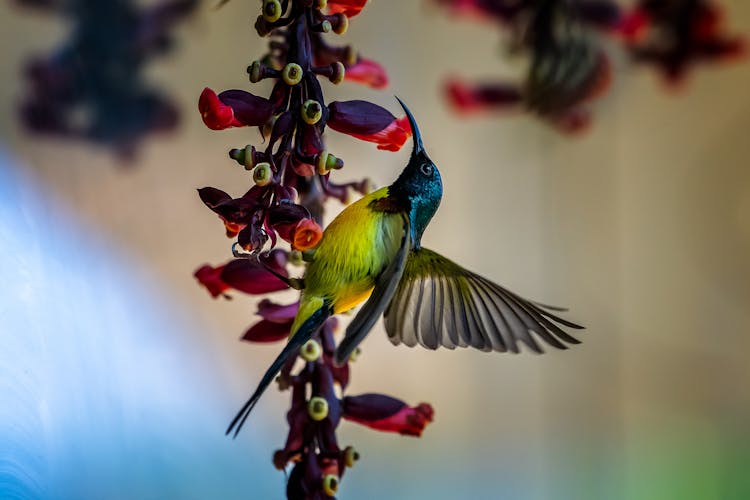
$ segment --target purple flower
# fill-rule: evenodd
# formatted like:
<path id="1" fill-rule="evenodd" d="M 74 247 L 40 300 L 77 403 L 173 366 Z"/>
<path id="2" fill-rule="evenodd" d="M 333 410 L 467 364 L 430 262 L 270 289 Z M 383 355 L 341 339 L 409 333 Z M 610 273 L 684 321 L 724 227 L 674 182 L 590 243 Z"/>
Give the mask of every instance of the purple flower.
<path id="1" fill-rule="evenodd" d="M 434 412 L 432 406 L 426 403 L 421 403 L 415 407 L 411 407 L 402 401 L 392 397 L 378 394 L 365 394 L 358 396 L 348 396 L 343 398 L 343 418 L 361 424 L 376 430 L 387 432 L 393 432 L 405 435 L 420 437 L 425 427 L 433 420 Z"/>
<path id="2" fill-rule="evenodd" d="M 263 319 L 252 326 L 243 334 L 242 340 L 253 342 L 274 342 L 288 338 L 294 318 L 298 310 L 299 302 L 286 305 L 282 305 L 272 302 L 268 299 L 263 299 L 258 305 L 258 309 L 257 314 L 263 318 Z"/>
<path id="3" fill-rule="evenodd" d="M 263 294 L 286 289 L 289 286 L 263 267 L 245 259 L 235 259 L 222 266 L 214 267 L 207 264 L 202 266 L 195 272 L 195 276 L 202 285 L 206 287 L 214 298 L 220 295 L 226 296 L 225 291 L 232 289 L 248 294 Z M 287 276 L 286 265 L 287 258 L 285 252 L 278 250 L 274 250 L 267 255 L 260 257 L 261 262 L 282 276 Z"/>
<path id="4" fill-rule="evenodd" d="M 328 124 L 332 129 L 352 136 L 356 138 L 378 144 L 378 149 L 398 151 L 412 134 L 405 116 L 399 120 L 387 110 L 375 104 L 360 100 L 334 102 L 329 105 L 329 115 Z"/>

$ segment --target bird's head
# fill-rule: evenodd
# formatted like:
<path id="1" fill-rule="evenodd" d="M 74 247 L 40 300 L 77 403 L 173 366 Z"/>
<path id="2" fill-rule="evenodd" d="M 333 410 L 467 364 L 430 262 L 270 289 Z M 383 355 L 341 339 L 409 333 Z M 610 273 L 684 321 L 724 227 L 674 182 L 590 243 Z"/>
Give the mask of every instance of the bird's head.
<path id="1" fill-rule="evenodd" d="M 389 196 L 405 207 L 408 211 L 412 232 L 412 241 L 416 249 L 420 247 L 422 234 L 437 210 L 441 200 L 443 190 L 441 176 L 437 167 L 427 155 L 424 148 L 421 135 L 415 119 L 405 104 L 397 98 L 408 118 L 412 130 L 413 148 L 411 156 L 407 165 L 395 182 L 389 188 Z"/>

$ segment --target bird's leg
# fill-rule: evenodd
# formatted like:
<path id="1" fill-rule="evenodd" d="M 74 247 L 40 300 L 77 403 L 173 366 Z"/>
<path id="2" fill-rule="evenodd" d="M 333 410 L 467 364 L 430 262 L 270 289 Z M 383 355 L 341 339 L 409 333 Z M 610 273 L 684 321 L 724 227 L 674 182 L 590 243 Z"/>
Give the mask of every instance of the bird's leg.
<path id="1" fill-rule="evenodd" d="M 263 267 L 267 271 L 272 274 L 290 287 L 296 290 L 302 290 L 304 287 L 304 280 L 299 278 L 290 278 L 279 273 L 267 265 L 259 259 L 259 253 L 245 252 L 238 249 L 238 244 L 236 241 L 232 246 L 232 253 L 235 258 L 246 259 L 251 260 Z"/>

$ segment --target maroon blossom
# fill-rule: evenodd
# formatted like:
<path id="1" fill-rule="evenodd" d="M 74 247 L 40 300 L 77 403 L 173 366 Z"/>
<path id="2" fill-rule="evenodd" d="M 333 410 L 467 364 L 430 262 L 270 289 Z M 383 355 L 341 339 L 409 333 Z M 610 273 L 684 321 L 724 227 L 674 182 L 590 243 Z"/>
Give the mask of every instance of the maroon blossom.
<path id="1" fill-rule="evenodd" d="M 656 66 L 669 84 L 678 84 L 683 81 L 690 67 L 699 62 L 716 62 L 734 60 L 746 54 L 746 43 L 743 37 L 725 33 L 724 12 L 717 3 L 705 0 L 675 0 L 667 1 L 641 0 L 625 17 L 621 25 L 621 30 L 628 44 L 633 57 L 637 62 Z"/>
<path id="2" fill-rule="evenodd" d="M 456 14 L 469 14 L 493 20 L 510 31 L 509 52 L 516 54 L 526 54 L 530 60 L 529 69 L 520 81 L 507 81 L 470 83 L 456 77 L 449 79 L 445 87 L 446 96 L 455 109 L 461 112 L 474 112 L 482 110 L 523 111 L 533 113 L 562 132 L 571 133 L 586 129 L 591 122 L 591 104 L 606 93 L 611 81 L 611 67 L 608 57 L 596 42 L 597 30 L 615 35 L 622 28 L 622 16 L 616 3 L 605 0 L 546 0 L 540 1 L 520 0 L 435 0 L 449 7 Z"/>
<path id="3" fill-rule="evenodd" d="M 258 309 L 257 314 L 263 318 L 263 319 L 252 326 L 243 334 L 242 340 L 254 342 L 273 342 L 285 339 L 289 336 L 293 321 L 298 309 L 299 302 L 286 305 L 282 305 L 272 302 L 268 299 L 263 299 L 258 305 Z"/>
<path id="4" fill-rule="evenodd" d="M 321 83 L 324 78 L 335 84 L 350 80 L 376 88 L 386 86 L 388 78 L 382 66 L 357 54 L 350 46 L 334 47 L 327 44 L 322 34 L 346 32 L 350 17 L 359 13 L 367 1 L 264 0 L 255 27 L 260 36 L 270 36 L 269 52 L 246 69 L 252 84 L 268 78 L 276 82 L 268 99 L 238 89 L 217 93 L 207 87 L 198 99 L 201 118 L 210 129 L 220 130 L 232 127 L 258 126 L 265 140 L 261 150 L 250 144 L 230 150 L 229 157 L 253 174 L 251 187 L 238 199 L 220 189 L 209 187 L 198 189 L 199 197 L 222 221 L 228 237 L 238 239 L 232 248 L 239 257 L 238 246 L 249 253 L 217 268 L 204 264 L 195 275 L 215 298 L 233 289 L 250 294 L 261 294 L 300 286 L 302 279 L 290 278 L 286 268 L 289 260 L 297 265 L 314 256 L 314 250 L 323 237 L 323 206 L 330 197 L 348 203 L 352 190 L 364 194 L 372 188 L 368 180 L 338 184 L 332 181 L 332 172 L 344 168 L 344 161 L 327 149 L 324 138 L 327 127 L 396 152 L 412 134 L 406 117 L 398 118 L 384 108 L 364 100 L 325 103 Z M 287 484 L 287 497 L 295 499 L 334 498 L 343 474 L 360 458 L 352 446 L 340 447 L 336 431 L 346 411 L 345 393 L 351 377 L 350 364 L 358 350 L 342 365 L 334 364 L 336 318 L 331 318 L 281 368 L 277 379 L 280 390 L 291 389 L 291 406 L 286 417 L 290 427 L 284 447 L 273 454 L 274 467 L 285 471 L 291 463 Z M 349 418 L 374 428 L 418 436 L 433 416 L 428 404 L 412 408 L 389 396 L 351 398 Z M 289 336 L 299 303 L 283 304 L 265 298 L 258 303 L 257 315 L 261 317 L 244 332 L 242 340 L 254 342 L 281 342 Z M 288 243 L 292 251 L 275 248 Z"/>
<path id="5" fill-rule="evenodd" d="M 28 131 L 35 134 L 90 142 L 110 148 L 120 159 L 129 162 L 135 158 L 139 144 L 146 136 L 176 129 L 180 112 L 164 92 L 153 88 L 146 80 L 143 70 L 152 59 L 168 52 L 176 43 L 171 31 L 194 12 L 198 4 L 198 0 L 158 0 L 146 6 L 134 0 L 107 1 L 93 0 L 15 0 L 16 4 L 47 10 L 71 21 L 69 39 L 46 55 L 34 57 L 25 64 L 26 94 L 19 108 L 19 118 Z"/>
<path id="6" fill-rule="evenodd" d="M 389 396 L 377 394 L 366 394 L 358 396 L 348 396 L 343 399 L 343 418 L 361 424 L 376 430 L 390 432 L 419 437 L 428 423 L 433 421 L 434 411 L 430 404 L 421 403 L 415 407 L 410 407 L 404 402 Z"/>
<path id="7" fill-rule="evenodd" d="M 378 144 L 378 149 L 394 151 L 399 150 L 412 134 L 405 117 L 398 119 L 386 109 L 366 101 L 358 100 L 334 102 L 329 105 L 329 118 L 328 125 L 333 129 L 360 139 Z"/>
<path id="8" fill-rule="evenodd" d="M 286 265 L 287 260 L 286 253 L 280 250 L 275 250 L 266 255 L 261 256 L 258 264 L 242 259 L 233 260 L 223 266 L 213 267 L 207 264 L 200 267 L 194 274 L 196 278 L 211 294 L 215 298 L 220 295 L 227 296 L 225 292 L 230 289 L 249 294 L 263 294 L 286 289 L 288 285 L 267 269 L 283 276 L 287 276 Z"/>
<path id="9" fill-rule="evenodd" d="M 274 106 L 270 101 L 241 90 L 228 90 L 217 95 L 213 90 L 207 87 L 202 92 L 199 101 L 199 110 L 205 125 L 214 130 L 220 130 L 232 127 L 253 126 L 260 126 L 266 123 L 273 113 Z"/>

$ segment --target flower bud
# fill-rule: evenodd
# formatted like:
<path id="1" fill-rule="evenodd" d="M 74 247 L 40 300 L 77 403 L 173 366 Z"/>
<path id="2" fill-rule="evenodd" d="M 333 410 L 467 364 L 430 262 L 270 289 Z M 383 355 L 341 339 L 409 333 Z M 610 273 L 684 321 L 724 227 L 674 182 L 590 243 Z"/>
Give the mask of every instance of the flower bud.
<path id="1" fill-rule="evenodd" d="M 327 5 L 327 0 L 313 0 L 313 8 L 319 10 L 320 10 L 324 9 Z"/>
<path id="2" fill-rule="evenodd" d="M 312 339 L 304 344 L 300 349 L 300 355 L 305 361 L 310 362 L 316 361 L 321 356 L 322 350 L 320 344 L 316 340 Z"/>
<path id="3" fill-rule="evenodd" d="M 336 494 L 338 489 L 339 483 L 339 479 L 336 475 L 328 474 L 323 477 L 323 492 L 327 495 L 332 497 Z"/>
<path id="4" fill-rule="evenodd" d="M 348 18 L 345 14 L 341 13 L 337 13 L 329 17 L 334 33 L 341 35 L 347 31 L 349 22 Z"/>
<path id="5" fill-rule="evenodd" d="M 247 145 L 246 147 L 241 149 L 236 148 L 229 150 L 229 156 L 239 164 L 243 166 L 247 170 L 251 170 L 255 166 L 256 156 L 257 154 L 255 148 L 251 145 Z"/>
<path id="6" fill-rule="evenodd" d="M 272 23 L 276 21 L 281 17 L 282 11 L 281 3 L 277 0 L 264 0 L 262 8 L 262 15 L 265 21 Z"/>
<path id="7" fill-rule="evenodd" d="M 343 168 L 344 164 L 343 160 L 324 150 L 317 155 L 316 166 L 317 172 L 321 175 L 325 175 L 331 170 L 337 170 Z"/>
<path id="8" fill-rule="evenodd" d="M 258 83 L 262 78 L 262 66 L 260 61 L 256 60 L 247 68 L 247 72 L 251 83 Z"/>
<path id="9" fill-rule="evenodd" d="M 317 101 L 313 99 L 309 99 L 303 103 L 301 111 L 302 119 L 308 124 L 313 125 L 319 121 L 322 116 L 322 108 L 321 104 Z"/>
<path id="10" fill-rule="evenodd" d="M 332 29 L 332 25 L 330 21 L 326 19 L 325 19 L 318 25 L 314 31 L 317 31 L 323 33 L 329 33 Z"/>
<path id="11" fill-rule="evenodd" d="M 256 20 L 254 27 L 255 27 L 256 31 L 260 37 L 264 37 L 270 34 L 274 27 L 269 24 L 262 15 L 259 15 Z"/>
<path id="12" fill-rule="evenodd" d="M 349 362 L 354 362 L 358 359 L 362 352 L 360 347 L 356 347 L 351 353 L 349 358 Z"/>
<path id="13" fill-rule="evenodd" d="M 331 74 L 328 79 L 334 84 L 340 84 L 344 80 L 345 74 L 345 68 L 342 63 L 337 61 L 331 64 Z"/>
<path id="14" fill-rule="evenodd" d="M 256 185 L 261 186 L 266 186 L 271 182 L 273 175 L 272 169 L 270 164 L 266 162 L 261 162 L 256 165 L 253 171 L 253 179 Z"/>
<path id="15" fill-rule="evenodd" d="M 345 465 L 350 468 L 355 464 L 355 462 L 359 460 L 360 456 L 358 452 L 351 446 L 347 446 L 343 452 L 344 460 Z"/>
<path id="16" fill-rule="evenodd" d="M 317 396 L 311 398 L 308 404 L 308 413 L 311 419 L 315 421 L 320 421 L 324 419 L 328 416 L 328 402 L 324 398 Z"/>
<path id="17" fill-rule="evenodd" d="M 284 81 L 287 85 L 293 86 L 298 84 L 301 80 L 303 75 L 303 71 L 300 65 L 295 63 L 288 63 L 284 68 L 282 72 L 282 77 Z"/>

